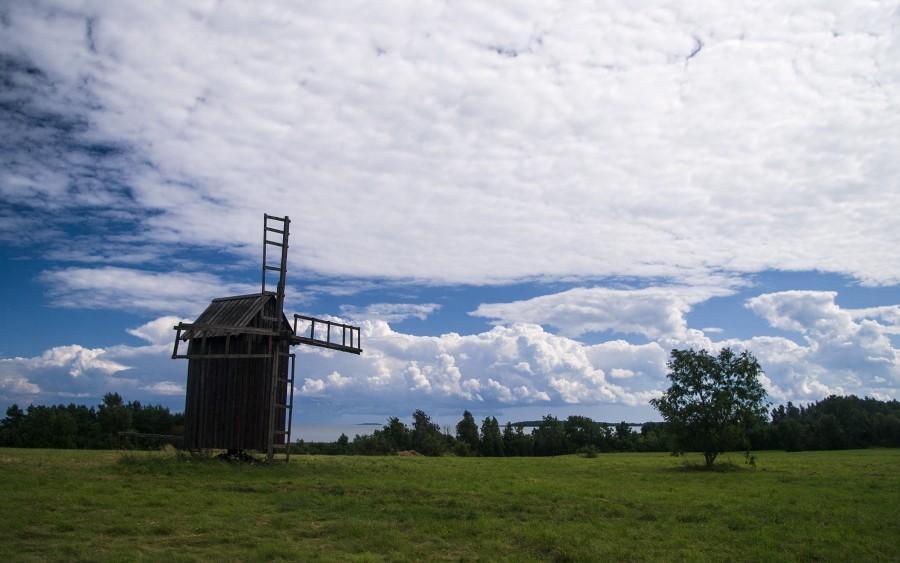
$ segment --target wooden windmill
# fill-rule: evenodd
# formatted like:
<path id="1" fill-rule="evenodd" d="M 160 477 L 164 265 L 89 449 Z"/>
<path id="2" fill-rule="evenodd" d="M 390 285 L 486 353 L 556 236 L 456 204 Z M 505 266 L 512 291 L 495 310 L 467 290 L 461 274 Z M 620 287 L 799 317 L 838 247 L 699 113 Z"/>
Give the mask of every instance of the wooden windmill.
<path id="1" fill-rule="evenodd" d="M 289 459 L 296 357 L 290 350 L 291 345 L 304 344 L 357 354 L 361 354 L 360 327 L 296 314 L 290 323 L 284 313 L 284 303 L 290 218 L 265 215 L 264 219 L 261 293 L 214 299 L 194 323 L 180 323 L 175 326 L 176 335 L 172 359 L 189 359 L 186 396 L 184 445 L 189 449 L 225 449 L 232 453 L 247 450 L 265 451 L 267 460 L 272 461 L 277 450 L 284 450 L 285 460 Z M 269 263 L 269 247 L 280 249 L 280 260 L 275 266 Z M 278 276 L 275 292 L 267 291 L 267 283 L 275 271 Z M 180 353 L 180 346 L 186 342 L 188 351 Z"/>

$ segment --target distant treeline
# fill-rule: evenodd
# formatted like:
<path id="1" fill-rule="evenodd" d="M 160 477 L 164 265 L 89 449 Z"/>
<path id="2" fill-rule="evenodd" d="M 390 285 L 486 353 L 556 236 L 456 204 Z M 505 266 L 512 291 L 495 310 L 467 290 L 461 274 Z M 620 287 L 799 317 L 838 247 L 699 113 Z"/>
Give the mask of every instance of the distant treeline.
<path id="1" fill-rule="evenodd" d="M 0 423 L 0 446 L 8 447 L 103 449 L 126 447 L 158 447 L 160 440 L 131 436 L 122 433 L 142 433 L 158 435 L 181 435 L 183 431 L 183 415 L 179 413 L 173 414 L 166 407 L 155 405 L 142 405 L 138 400 L 125 403 L 118 393 L 107 393 L 97 408 L 74 404 L 47 406 L 30 406 L 25 410 L 14 404 L 7 409 L 6 416 Z"/>
<path id="2" fill-rule="evenodd" d="M 432 456 L 451 453 L 463 456 L 551 456 L 577 453 L 671 451 L 673 441 L 665 423 L 647 422 L 636 432 L 632 423 L 622 422 L 615 425 L 595 421 L 583 416 L 571 416 L 563 420 L 547 415 L 542 420 L 524 423 L 507 423 L 502 429 L 494 417 L 485 418 L 479 428 L 471 414 L 467 410 L 453 431 L 445 432 L 422 410 L 413 413 L 413 424 L 408 426 L 393 416 L 382 429 L 370 435 L 358 435 L 351 440 L 345 434 L 333 443 L 295 443 L 292 450 L 296 453 L 373 455 L 410 451 Z M 749 434 L 748 449 L 822 450 L 873 447 L 900 447 L 900 402 L 850 396 L 831 396 L 804 407 L 798 407 L 790 403 L 772 409 L 770 421 L 753 429 Z M 532 432 L 526 434 L 524 426 L 536 426 Z"/>
<path id="3" fill-rule="evenodd" d="M 454 429 L 442 430 L 424 411 L 416 410 L 411 426 L 394 417 L 372 434 L 349 438 L 345 435 L 330 443 L 297 441 L 292 447 L 293 453 L 376 455 L 413 451 L 426 455 L 495 456 L 548 456 L 579 453 L 671 451 L 672 440 L 665 423 L 647 422 L 636 432 L 633 423 L 622 422 L 615 425 L 595 421 L 585 416 L 571 416 L 563 420 L 549 415 L 525 425 L 537 424 L 531 432 L 526 432 L 522 424 L 508 423 L 502 427 L 494 417 L 484 418 L 480 425 L 467 410 Z M 126 447 L 156 447 L 160 441 L 140 438 L 127 433 L 178 435 L 183 433 L 183 415 L 158 405 L 143 405 L 137 401 L 125 402 L 117 393 L 110 393 L 97 408 L 80 405 L 30 406 L 25 411 L 16 405 L 9 407 L 0 425 L 0 446 L 99 449 Z M 790 451 L 873 447 L 900 447 L 900 402 L 854 397 L 832 396 L 801 408 L 790 403 L 772 409 L 770 421 L 751 430 L 748 447 L 753 450 L 782 449 Z"/>
<path id="4" fill-rule="evenodd" d="M 368 435 L 357 435 L 351 440 L 344 434 L 335 442 L 328 443 L 299 441 L 292 446 L 292 453 L 368 455 L 379 455 L 410 451 L 430 456 L 453 454 L 460 456 L 550 456 L 581 452 L 644 451 L 660 451 L 665 449 L 664 437 L 659 432 L 661 423 L 645 423 L 640 433 L 633 430 L 631 425 L 625 422 L 612 426 L 581 416 L 572 416 L 562 421 L 548 414 L 543 420 L 524 424 L 508 423 L 502 427 L 494 416 L 485 418 L 479 427 L 471 413 L 465 411 L 454 431 L 444 432 L 424 411 L 418 410 L 413 413 L 413 425 L 407 425 L 393 416 L 384 427 Z M 523 428 L 536 425 L 530 433 Z"/>
<path id="5" fill-rule="evenodd" d="M 897 400 L 881 401 L 871 398 L 859 398 L 855 396 L 831 396 L 807 406 L 798 407 L 789 402 L 772 410 L 770 422 L 751 433 L 752 448 L 757 449 L 783 449 L 788 451 L 811 450 L 827 450 L 869 447 L 873 446 L 900 447 L 900 404 Z"/>

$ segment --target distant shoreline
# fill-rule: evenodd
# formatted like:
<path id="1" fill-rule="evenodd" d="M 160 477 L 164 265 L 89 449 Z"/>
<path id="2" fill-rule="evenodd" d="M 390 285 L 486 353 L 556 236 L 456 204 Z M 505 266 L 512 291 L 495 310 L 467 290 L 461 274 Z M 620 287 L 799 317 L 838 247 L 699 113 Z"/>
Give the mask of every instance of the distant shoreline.
<path id="1" fill-rule="evenodd" d="M 538 427 L 544 422 L 540 420 L 528 421 L 514 422 L 510 423 L 513 427 Z M 599 421 L 594 421 L 594 423 L 603 426 L 613 427 L 618 426 L 621 422 L 616 423 Z M 625 422 L 626 425 L 632 427 L 642 427 L 646 422 L 639 423 L 631 422 Z"/>

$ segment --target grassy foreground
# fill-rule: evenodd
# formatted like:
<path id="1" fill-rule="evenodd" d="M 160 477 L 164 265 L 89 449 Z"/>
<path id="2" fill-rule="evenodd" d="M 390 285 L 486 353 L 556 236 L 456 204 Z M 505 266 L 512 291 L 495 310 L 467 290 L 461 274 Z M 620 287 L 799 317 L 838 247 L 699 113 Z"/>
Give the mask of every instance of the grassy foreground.
<path id="1" fill-rule="evenodd" d="M 722 472 L 685 471 L 682 460 L 661 454 L 610 454 L 591 459 L 573 456 L 553 458 L 294 457 L 289 465 L 252 466 L 177 460 L 173 454 L 0 449 L 0 560 L 58 559 L 247 560 L 279 559 L 372 560 L 670 560 L 677 559 L 752 560 L 900 560 L 900 450 L 878 450 L 757 454 L 758 467 Z"/>

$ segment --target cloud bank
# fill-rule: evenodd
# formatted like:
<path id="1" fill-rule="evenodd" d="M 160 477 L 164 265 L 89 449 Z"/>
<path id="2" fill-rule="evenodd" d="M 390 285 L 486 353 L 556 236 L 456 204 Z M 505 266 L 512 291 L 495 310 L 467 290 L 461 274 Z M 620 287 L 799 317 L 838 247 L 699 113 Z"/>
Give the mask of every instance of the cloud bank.
<path id="1" fill-rule="evenodd" d="M 793 3 L 788 14 L 782 2 L 727 5 L 710 1 L 641 4 L 613 2 L 593 7 L 566 2 L 508 6 L 414 2 L 380 6 L 329 4 L 314 7 L 262 2 L 250 10 L 235 4 L 67 3 L 15 2 L 3 7 L 1 53 L 7 83 L 3 113 L 0 234 L 26 221 L 9 208 L 61 213 L 77 209 L 131 229 L 156 253 L 170 243 L 258 253 L 259 216 L 274 207 L 294 217 L 293 270 L 327 275 L 421 280 L 443 283 L 492 283 L 548 277 L 664 276 L 677 281 L 774 269 L 841 272 L 873 285 L 899 283 L 900 136 L 900 40 L 894 31 L 900 17 L 893 3 Z M 96 221 L 77 223 L 101 239 Z"/>
<path id="2" fill-rule="evenodd" d="M 802 344 L 783 336 L 761 335 L 746 339 L 713 340 L 698 329 L 688 328 L 682 312 L 678 323 L 664 314 L 649 320 L 644 310 L 625 306 L 619 316 L 611 319 L 601 307 L 597 319 L 619 333 L 639 325 L 645 335 L 659 335 L 644 345 L 617 339 L 589 345 L 564 335 L 550 333 L 538 324 L 517 321 L 500 324 L 487 331 L 468 335 L 417 336 L 393 330 L 388 322 L 378 319 L 361 321 L 364 355 L 353 356 L 311 347 L 297 346 L 298 383 L 295 391 L 299 400 L 325 401 L 336 412 L 400 412 L 415 407 L 456 409 L 471 408 L 494 409 L 529 405 L 547 408 L 578 404 L 587 408 L 607 404 L 644 405 L 666 387 L 666 361 L 672 347 L 717 349 L 726 346 L 755 353 L 766 372 L 764 383 L 773 401 L 810 401 L 834 393 L 874 396 L 885 399 L 896 397 L 900 379 L 900 350 L 890 341 L 899 323 L 895 306 L 848 310 L 836 304 L 835 292 L 792 291 L 762 294 L 746 300 L 746 306 L 776 329 L 794 332 Z M 169 360 L 171 329 L 177 317 L 162 317 L 128 331 L 149 344 L 90 349 L 75 345 L 55 347 L 36 357 L 0 359 L 0 393 L 6 401 L 55 401 L 70 397 L 98 397 L 110 389 L 144 400 L 169 401 L 178 409 L 184 391 L 185 363 Z M 523 300 L 505 311 L 521 310 L 526 317 L 548 302 L 559 302 L 581 293 L 567 292 L 536 298 L 536 310 Z M 566 322 L 565 314 L 584 321 L 583 310 L 555 308 L 553 322 Z M 617 289 L 613 301 L 645 295 Z M 665 288 L 650 288 L 645 294 L 658 296 Z M 678 289 L 672 295 L 673 303 L 685 297 Z"/>

